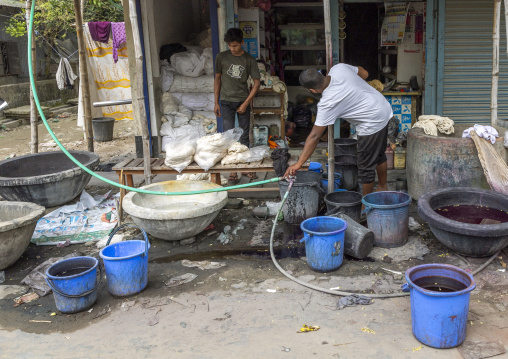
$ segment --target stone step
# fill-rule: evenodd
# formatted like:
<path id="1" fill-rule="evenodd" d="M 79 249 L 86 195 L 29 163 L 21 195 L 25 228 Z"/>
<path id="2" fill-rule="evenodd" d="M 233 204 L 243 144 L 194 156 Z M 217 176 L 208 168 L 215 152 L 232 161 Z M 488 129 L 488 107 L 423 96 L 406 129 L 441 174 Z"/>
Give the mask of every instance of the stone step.
<path id="1" fill-rule="evenodd" d="M 25 105 L 27 106 L 23 106 L 6 110 L 4 112 L 5 117 L 11 119 L 23 119 L 30 118 L 30 105 Z M 44 113 L 46 117 L 48 117 L 50 113 L 50 108 L 46 107 L 42 107 L 43 113 Z"/>

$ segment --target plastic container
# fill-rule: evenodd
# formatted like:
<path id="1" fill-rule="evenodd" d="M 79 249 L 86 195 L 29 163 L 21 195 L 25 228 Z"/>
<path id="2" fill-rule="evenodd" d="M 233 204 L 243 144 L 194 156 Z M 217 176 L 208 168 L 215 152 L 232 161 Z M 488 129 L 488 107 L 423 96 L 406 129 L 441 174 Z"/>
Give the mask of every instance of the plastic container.
<path id="1" fill-rule="evenodd" d="M 253 130 L 254 142 L 254 146 L 267 145 L 268 143 L 269 130 L 268 126 L 262 125 L 260 126 L 254 126 Z"/>
<path id="2" fill-rule="evenodd" d="M 402 191 L 407 192 L 407 179 L 405 178 L 396 178 L 396 191 Z"/>
<path id="3" fill-rule="evenodd" d="M 335 192 L 327 194 L 324 198 L 327 208 L 327 214 L 337 214 L 342 213 L 348 216 L 354 220 L 360 222 L 362 202 L 362 197 L 363 197 L 360 193 L 351 191 L 343 191 L 339 192 Z"/>
<path id="4" fill-rule="evenodd" d="M 327 272 L 335 270 L 339 268 L 343 262 L 344 248 L 344 240 L 345 232 L 348 226 L 346 222 L 340 218 L 330 217 L 316 217 L 308 219 L 301 223 L 300 227 L 304 233 L 304 236 L 300 242 L 305 242 L 307 263 L 312 270 L 323 272 Z"/>
<path id="5" fill-rule="evenodd" d="M 405 169 L 406 167 L 406 152 L 405 148 L 401 147 L 396 147 L 396 148 L 394 152 L 394 169 Z"/>
<path id="6" fill-rule="evenodd" d="M 442 349 L 455 347 L 463 343 L 466 337 L 467 320 L 470 300 L 470 293 L 476 286 L 474 278 L 467 272 L 455 266 L 444 264 L 425 264 L 408 269 L 405 274 L 407 282 L 402 289 L 410 292 L 412 328 L 413 336 L 422 343 L 429 346 Z M 417 283 L 427 283 L 423 287 Z"/>
<path id="7" fill-rule="evenodd" d="M 319 173 L 323 173 L 323 167 L 321 163 L 315 162 L 310 162 L 309 165 L 308 171 L 311 171 Z"/>
<path id="8" fill-rule="evenodd" d="M 339 138 L 334 140 L 335 155 L 352 155 L 356 156 L 357 154 L 357 139 L 349 138 Z"/>
<path id="9" fill-rule="evenodd" d="M 277 124 L 273 124 L 269 126 L 269 136 L 279 136 L 279 128 Z"/>
<path id="10" fill-rule="evenodd" d="M 412 199 L 407 193 L 387 191 L 371 193 L 363 197 L 362 202 L 365 206 L 368 228 L 374 232 L 375 238 L 375 245 L 380 247 L 387 248 L 399 247 L 407 243 L 408 237 L 409 207 Z"/>
<path id="11" fill-rule="evenodd" d="M 335 172 L 340 173 L 341 177 L 341 188 L 348 190 L 353 190 L 357 188 L 358 184 L 358 177 L 357 156 L 349 155 L 339 155 L 335 157 Z"/>
<path id="12" fill-rule="evenodd" d="M 114 128 L 115 120 L 114 118 L 102 117 L 104 118 L 92 118 L 92 124 L 94 139 L 99 142 L 107 142 L 113 140 L 113 132 Z"/>
<path id="13" fill-rule="evenodd" d="M 385 152 L 385 154 L 387 158 L 387 169 L 392 170 L 390 169 L 394 169 L 394 153 L 393 149 L 389 146 L 387 146 Z"/>
<path id="14" fill-rule="evenodd" d="M 322 190 L 320 187 L 322 174 L 311 171 L 296 171 L 296 179 L 283 207 L 284 220 L 288 223 L 293 224 L 300 224 L 305 220 L 316 216 L 319 208 L 319 195 Z M 279 182 L 279 187 L 281 198 L 283 198 L 289 186 L 289 181 L 283 180 Z"/>
<path id="15" fill-rule="evenodd" d="M 148 278 L 148 251 L 150 246 L 146 232 L 139 227 L 133 224 L 124 224 L 113 231 L 110 236 L 106 247 L 100 251 L 100 256 L 103 260 L 105 270 L 107 279 L 108 289 L 111 294 L 115 296 L 127 296 L 141 292 L 147 286 Z M 112 238 L 117 231 L 128 226 L 134 227 L 140 229 L 144 237 L 144 241 L 138 240 L 131 240 L 108 245 Z"/>
<path id="16" fill-rule="evenodd" d="M 348 226 L 345 232 L 344 249 L 344 254 L 345 254 L 358 259 L 363 259 L 367 257 L 372 250 L 374 243 L 374 236 L 373 232 L 348 216 L 343 214 L 333 215 L 333 216 L 342 219 L 347 222 Z"/>
<path id="17" fill-rule="evenodd" d="M 321 186 L 325 194 L 326 193 L 328 192 L 328 173 L 324 173 L 322 176 L 323 179 L 321 181 Z M 334 176 L 334 191 L 336 191 L 340 189 L 341 183 L 341 177 L 339 173 L 335 173 Z"/>
<path id="18" fill-rule="evenodd" d="M 53 291 L 54 298 L 57 309 L 63 313 L 75 313 L 89 309 L 97 301 L 97 289 L 100 283 L 100 275 L 97 281 L 97 276 L 98 260 L 92 257 L 73 257 L 53 264 L 46 272 L 46 281 Z"/>

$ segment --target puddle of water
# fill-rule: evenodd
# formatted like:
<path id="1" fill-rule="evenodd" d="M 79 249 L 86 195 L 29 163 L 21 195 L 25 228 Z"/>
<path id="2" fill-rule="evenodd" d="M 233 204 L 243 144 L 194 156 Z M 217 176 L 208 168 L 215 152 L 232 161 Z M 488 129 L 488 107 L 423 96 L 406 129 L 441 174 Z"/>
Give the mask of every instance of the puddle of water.
<path id="1" fill-rule="evenodd" d="M 483 206 L 467 205 L 452 205 L 435 209 L 436 213 L 446 218 L 465 223 L 476 224 L 480 224 L 483 219 L 489 219 L 494 221 L 498 221 L 502 223 L 508 222 L 508 213 L 497 209 Z"/>
<path id="2" fill-rule="evenodd" d="M 437 276 L 426 276 L 417 279 L 413 281 L 415 285 L 422 288 L 430 291 L 439 292 L 455 292 L 463 290 L 467 288 L 463 283 L 449 277 Z"/>

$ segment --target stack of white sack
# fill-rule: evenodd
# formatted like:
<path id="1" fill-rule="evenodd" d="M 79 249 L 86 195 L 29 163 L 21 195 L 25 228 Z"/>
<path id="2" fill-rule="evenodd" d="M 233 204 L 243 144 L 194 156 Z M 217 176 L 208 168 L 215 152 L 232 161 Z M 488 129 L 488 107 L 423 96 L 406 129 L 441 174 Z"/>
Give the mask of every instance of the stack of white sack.
<path id="1" fill-rule="evenodd" d="M 194 111 L 209 111 L 213 112 L 214 110 L 215 101 L 213 92 L 209 93 L 200 92 L 198 93 L 170 93 L 179 100 L 181 104 L 189 108 Z"/>
<path id="2" fill-rule="evenodd" d="M 185 174 L 177 175 L 177 180 L 181 180 L 200 181 L 211 181 L 211 177 L 210 173 L 198 173 L 196 174 Z M 228 183 L 228 179 L 222 175 L 221 176 L 221 185 L 227 185 Z"/>
<path id="3" fill-rule="evenodd" d="M 192 163 L 196 150 L 196 143 L 198 139 L 204 135 L 203 127 L 199 125 L 191 125 L 190 124 L 175 128 L 170 127 L 164 130 L 168 130 L 169 135 L 163 137 L 163 147 L 166 153 L 165 165 L 174 169 L 179 172 L 180 172 Z"/>
<path id="4" fill-rule="evenodd" d="M 176 71 L 178 73 L 184 76 L 191 77 L 197 77 L 206 74 L 210 75 L 213 74 L 213 53 L 211 48 L 207 48 L 201 51 L 201 48 L 192 48 L 185 52 L 180 52 L 172 55 L 170 59 L 171 65 Z"/>
<path id="5" fill-rule="evenodd" d="M 189 123 L 193 116 L 192 110 L 185 106 L 180 103 L 179 100 L 174 97 L 169 93 L 164 93 L 162 97 L 161 111 L 164 115 L 162 119 L 163 124 L 164 123 L 168 122 L 170 126 L 175 127 L 179 127 Z"/>
<path id="6" fill-rule="evenodd" d="M 237 142 L 228 149 L 228 153 L 221 161 L 221 165 L 226 165 L 244 163 L 249 163 L 263 160 L 266 157 L 270 156 L 269 146 L 257 146 L 250 149 L 243 145 Z"/>
<path id="7" fill-rule="evenodd" d="M 235 128 L 222 133 L 218 133 L 202 137 L 197 140 L 196 152 L 194 156 L 194 160 L 200 167 L 206 171 L 224 158 L 232 145 L 239 140 L 243 131 L 241 128 Z"/>
<path id="8" fill-rule="evenodd" d="M 169 91 L 172 86 L 173 82 L 174 82 L 175 70 L 167 60 L 161 60 L 160 63 L 161 83 L 162 91 L 165 92 Z"/>
<path id="9" fill-rule="evenodd" d="M 204 75 L 197 77 L 189 77 L 178 74 L 175 74 L 173 77 L 172 85 L 168 88 L 169 92 L 176 93 L 213 93 L 214 78 L 213 74 L 211 75 Z"/>
<path id="10" fill-rule="evenodd" d="M 198 124 L 202 125 L 204 129 L 206 134 L 209 134 L 217 132 L 217 121 L 215 116 L 213 112 L 205 111 L 194 111 L 193 116 L 190 122 L 188 123 L 193 124 Z"/>

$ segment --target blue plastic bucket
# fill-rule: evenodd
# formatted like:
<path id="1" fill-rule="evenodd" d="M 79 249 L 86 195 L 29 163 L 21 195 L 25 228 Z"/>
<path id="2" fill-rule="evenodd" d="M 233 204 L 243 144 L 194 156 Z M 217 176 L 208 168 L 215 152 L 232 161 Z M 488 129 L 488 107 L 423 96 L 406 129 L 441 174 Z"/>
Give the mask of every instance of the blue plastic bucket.
<path id="1" fill-rule="evenodd" d="M 334 191 L 335 191 L 339 190 L 341 185 L 340 174 L 338 173 L 334 173 Z M 324 173 L 321 181 L 321 185 L 323 189 L 327 194 L 328 190 L 328 173 Z"/>
<path id="2" fill-rule="evenodd" d="M 399 247 L 407 243 L 408 237 L 409 207 L 412 199 L 407 193 L 389 191 L 371 193 L 363 197 L 362 202 L 365 206 L 365 210 L 368 228 L 373 231 L 375 238 L 374 245 L 385 248 Z"/>
<path id="3" fill-rule="evenodd" d="M 450 348 L 458 346 L 465 341 L 470 297 L 470 293 L 476 286 L 474 278 L 469 273 L 455 266 L 443 264 L 425 264 L 408 269 L 405 274 L 407 282 L 402 288 L 410 292 L 412 327 L 413 334 L 417 340 L 426 345 L 436 348 Z"/>
<path id="4" fill-rule="evenodd" d="M 103 260 L 107 281 L 108 289 L 111 294 L 115 296 L 127 296 L 141 292 L 147 286 L 148 278 L 148 250 L 150 247 L 146 232 L 139 227 L 133 224 L 124 224 L 113 231 L 111 234 L 107 244 L 111 241 L 111 239 L 118 230 L 127 226 L 139 228 L 144 236 L 144 241 L 138 240 L 131 240 L 108 245 L 100 251 L 100 256 Z"/>
<path id="5" fill-rule="evenodd" d="M 308 219 L 302 222 L 300 226 L 304 233 L 304 237 L 300 242 L 305 241 L 305 245 L 307 262 L 310 268 L 316 271 L 325 272 L 336 270 L 340 267 L 343 261 L 344 249 L 344 238 L 348 223 L 341 219 L 333 217 L 325 217 L 321 216 Z"/>
<path id="6" fill-rule="evenodd" d="M 92 257 L 84 257 L 75 257 L 60 261 L 52 265 L 46 272 L 46 281 L 53 291 L 55 303 L 58 310 L 63 313 L 76 313 L 90 308 L 97 301 L 97 289 L 100 283 L 100 274 L 97 281 L 98 260 Z"/>
<path id="7" fill-rule="evenodd" d="M 319 173 L 323 173 L 323 171 L 322 164 L 317 162 L 311 162 L 310 161 L 308 170 L 311 171 Z"/>

